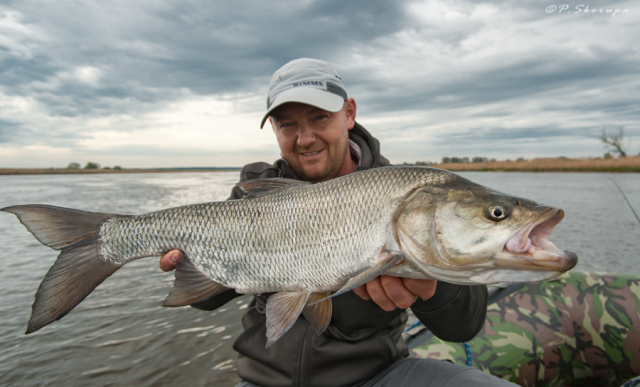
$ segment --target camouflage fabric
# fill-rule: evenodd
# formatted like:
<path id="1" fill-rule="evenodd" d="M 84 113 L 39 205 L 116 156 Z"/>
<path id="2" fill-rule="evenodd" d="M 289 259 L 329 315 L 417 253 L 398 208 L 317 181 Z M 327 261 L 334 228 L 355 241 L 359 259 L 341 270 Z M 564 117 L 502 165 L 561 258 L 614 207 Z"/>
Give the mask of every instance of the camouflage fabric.
<path id="1" fill-rule="evenodd" d="M 640 288 L 640 277 L 631 275 L 598 274 L 573 271 L 563 275 L 557 280 L 525 285 L 522 289 L 490 305 L 483 330 L 476 338 L 469 342 L 474 367 L 522 386 L 619 386 L 629 379 L 640 374 L 640 317 L 639 310 Z M 456 364 L 468 364 L 464 344 L 445 342 L 433 337 L 424 344 L 413 349 L 418 357 L 453 360 Z"/>

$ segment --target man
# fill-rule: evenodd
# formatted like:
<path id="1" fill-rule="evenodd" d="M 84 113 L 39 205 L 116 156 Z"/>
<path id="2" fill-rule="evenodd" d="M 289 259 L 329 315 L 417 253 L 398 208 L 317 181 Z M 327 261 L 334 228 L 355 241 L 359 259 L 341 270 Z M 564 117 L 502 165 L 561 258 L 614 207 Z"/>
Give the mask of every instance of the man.
<path id="1" fill-rule="evenodd" d="M 486 314 L 487 286 L 461 286 L 433 280 L 421 280 L 381 276 L 349 292 L 332 299 L 333 314 L 330 325 L 320 337 L 303 316 L 273 346 L 266 348 L 265 304 L 270 294 L 255 295 L 243 319 L 244 331 L 234 343 L 234 349 L 239 352 L 238 372 L 244 382 L 238 386 L 331 386 L 434 385 L 466 385 L 470 384 L 499 385 L 504 382 L 472 368 L 434 360 L 402 359 L 409 354 L 401 338 L 407 318 L 405 309 L 410 307 L 416 316 L 436 335 L 444 340 L 462 342 L 472 339 L 482 327 Z M 356 101 L 348 96 L 340 77 L 328 62 L 304 58 L 289 62 L 274 73 L 269 86 L 266 112 L 261 124 L 261 129 L 268 118 L 274 131 L 282 157 L 273 164 L 257 163 L 246 165 L 241 172 L 241 181 L 263 178 L 283 177 L 317 183 L 360 170 L 391 165 L 380 153 L 379 142 L 356 122 Z M 239 295 L 231 290 L 192 306 L 206 310 L 213 310 Z M 160 259 L 160 268 L 166 271 L 174 269 L 183 254 L 175 249 Z M 241 199 L 242 191 L 235 186 L 229 199 Z"/>

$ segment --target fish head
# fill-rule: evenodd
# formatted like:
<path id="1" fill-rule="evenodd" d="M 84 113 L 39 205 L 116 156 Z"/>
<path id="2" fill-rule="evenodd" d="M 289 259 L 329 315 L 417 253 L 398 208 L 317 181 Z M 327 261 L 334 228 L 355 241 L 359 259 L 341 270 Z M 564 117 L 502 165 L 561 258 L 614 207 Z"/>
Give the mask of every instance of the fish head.
<path id="1" fill-rule="evenodd" d="M 549 239 L 554 228 L 564 217 L 563 210 L 488 189 L 465 180 L 464 184 L 459 182 L 451 187 L 435 187 L 421 188 L 412 193 L 398 210 L 394 231 L 396 241 L 411 263 L 431 277 L 461 284 L 487 284 L 505 282 L 536 282 L 556 277 L 577 265 L 577 257 L 574 253 L 558 249 Z"/>

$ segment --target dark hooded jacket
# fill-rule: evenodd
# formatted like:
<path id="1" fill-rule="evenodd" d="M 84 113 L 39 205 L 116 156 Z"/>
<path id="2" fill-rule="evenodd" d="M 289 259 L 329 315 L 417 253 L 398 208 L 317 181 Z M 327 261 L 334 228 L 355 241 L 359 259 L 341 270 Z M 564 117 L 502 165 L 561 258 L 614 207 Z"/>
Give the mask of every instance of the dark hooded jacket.
<path id="1" fill-rule="evenodd" d="M 272 346 L 266 350 L 266 328 L 265 305 L 270 293 L 254 296 L 242 321 L 245 330 L 234 343 L 234 348 L 239 354 L 237 369 L 241 378 L 263 387 L 290 386 L 357 386 L 363 384 L 397 360 L 409 354 L 402 337 L 407 317 L 406 311 L 399 309 L 389 312 L 383 310 L 371 300 L 365 301 L 351 291 L 332 299 L 333 312 L 330 325 L 320 337 L 302 315 L 291 328 Z M 416 317 L 438 337 L 446 341 L 463 342 L 472 339 L 482 328 L 486 316 L 487 286 L 462 286 L 439 281 L 434 296 L 426 301 L 418 299 L 411 308 Z M 360 146 L 361 152 L 361 166 L 357 169 L 362 170 L 390 165 L 389 161 L 381 155 L 379 142 L 358 123 L 349 132 L 349 138 Z M 274 164 L 256 163 L 246 165 L 241 171 L 241 181 L 278 177 L 298 179 L 284 159 L 279 159 Z M 232 289 L 193 306 L 205 310 L 213 310 L 239 295 Z M 242 198 L 242 191 L 236 185 L 229 200 Z"/>

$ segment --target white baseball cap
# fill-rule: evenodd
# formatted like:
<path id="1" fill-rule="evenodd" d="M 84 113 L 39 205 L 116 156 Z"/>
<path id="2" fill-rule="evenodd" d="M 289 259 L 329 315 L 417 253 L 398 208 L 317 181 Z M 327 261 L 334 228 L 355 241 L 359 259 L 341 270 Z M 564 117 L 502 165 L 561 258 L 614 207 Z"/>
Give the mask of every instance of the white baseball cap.
<path id="1" fill-rule="evenodd" d="M 286 103 L 295 102 L 311 105 L 330 112 L 336 112 L 342 109 L 344 102 L 349 98 L 340 77 L 329 63 L 318 59 L 300 58 L 289 62 L 276 71 L 271 78 L 269 86 L 267 102 L 267 111 L 261 122 L 261 129 L 273 110 Z"/>

